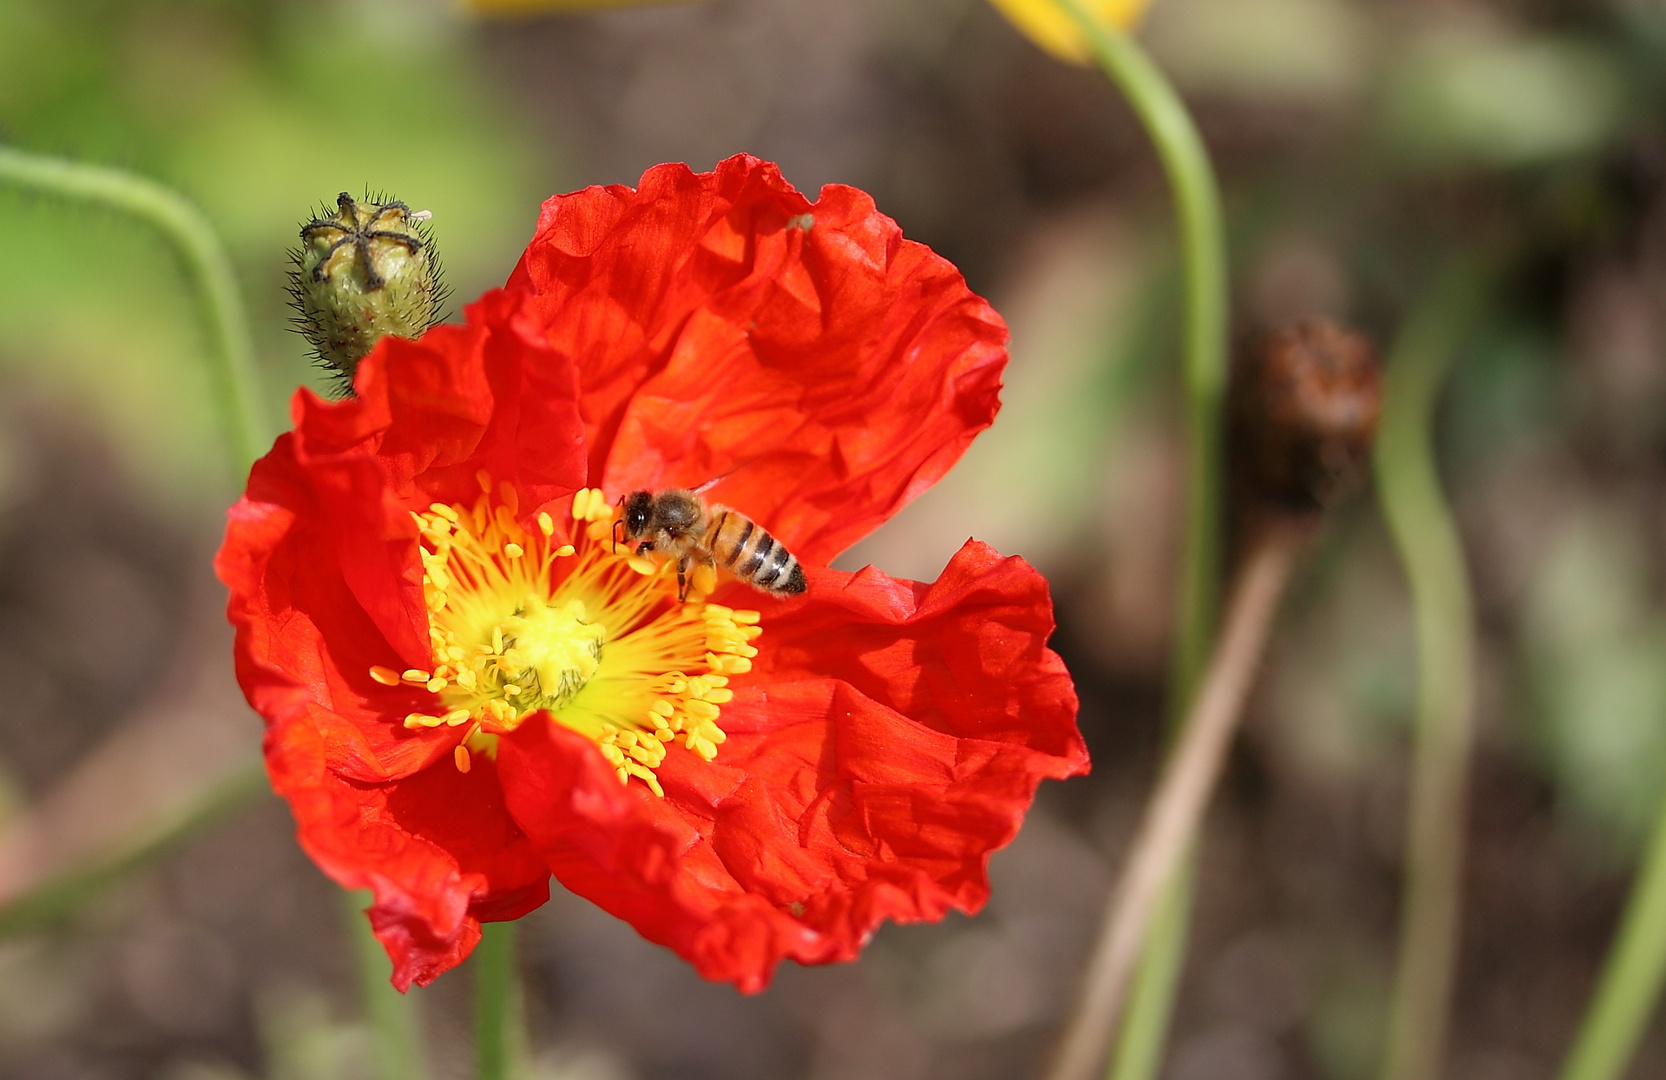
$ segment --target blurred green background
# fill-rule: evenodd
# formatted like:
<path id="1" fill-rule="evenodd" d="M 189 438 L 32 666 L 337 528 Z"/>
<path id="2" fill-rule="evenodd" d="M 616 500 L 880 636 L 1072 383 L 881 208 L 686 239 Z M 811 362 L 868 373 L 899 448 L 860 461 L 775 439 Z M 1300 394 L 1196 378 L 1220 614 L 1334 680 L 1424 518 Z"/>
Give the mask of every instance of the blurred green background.
<path id="1" fill-rule="evenodd" d="M 271 416 L 297 384 L 320 385 L 287 321 L 282 280 L 299 221 L 338 191 L 382 190 L 430 211 L 457 304 L 505 280 L 547 195 L 682 159 L 701 169 L 742 149 L 776 160 L 801 189 L 850 182 L 965 271 L 1011 322 L 1014 351 L 1002 417 L 949 478 L 841 561 L 929 580 L 969 533 L 1037 563 L 1055 583 L 1063 651 L 1079 683 L 1095 775 L 1047 789 L 1019 842 L 995 859 L 996 898 L 979 918 L 882 932 L 859 964 L 788 972 L 755 1000 L 707 984 L 585 903 L 563 895 L 526 921 L 530 1075 L 575 1078 L 994 1078 L 1033 1072 L 1068 999 L 1099 902 L 1155 769 L 1180 495 L 1174 378 L 1176 275 L 1165 189 L 1139 128 L 1099 75 L 1051 62 L 978 0 L 726 0 L 485 23 L 437 0 L 0 0 L 0 143 L 131 168 L 186 192 L 223 232 L 250 304 Z M 1141 35 L 1195 107 L 1222 173 L 1232 234 L 1237 334 L 1320 313 L 1361 326 L 1384 346 L 1455 259 L 1487 266 L 1490 300 L 1466 334 L 1439 421 L 1440 450 L 1480 601 L 1480 730 L 1452 1076 L 1485 1080 L 1550 1077 L 1578 1018 L 1643 834 L 1666 793 L 1666 1 L 1638 0 L 1157 0 Z M 235 482 L 218 449 L 195 310 L 160 240 L 128 221 L 0 188 L 0 683 L 0 821 L 67 848 L 247 751 L 259 729 L 231 685 L 221 594 L 206 568 Z M 1373 1074 L 1393 947 L 1413 670 L 1405 588 L 1375 507 L 1364 499 L 1334 522 L 1293 596 L 1207 836 L 1197 928 L 1167 1074 L 1173 1080 L 1353 1080 Z M 369 1077 L 341 901 L 294 847 L 285 810 L 269 800 L 211 828 L 152 868 L 122 880 L 70 921 L 0 942 L 0 1077 Z M 458 974 L 419 994 L 436 1077 L 467 1073 L 467 988 Z M 1630 1075 L 1666 1074 L 1666 1032 L 1655 1030 Z"/>

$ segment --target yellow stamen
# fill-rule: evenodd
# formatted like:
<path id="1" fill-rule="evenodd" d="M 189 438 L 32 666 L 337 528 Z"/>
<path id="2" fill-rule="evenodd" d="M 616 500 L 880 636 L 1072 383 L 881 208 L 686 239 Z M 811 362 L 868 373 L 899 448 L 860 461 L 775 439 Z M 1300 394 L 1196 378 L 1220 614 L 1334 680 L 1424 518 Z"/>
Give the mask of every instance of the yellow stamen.
<path id="1" fill-rule="evenodd" d="M 554 518 L 541 511 L 529 526 L 518 521 L 516 489 L 482 472 L 475 476 L 483 495 L 470 507 L 436 504 L 413 516 L 417 525 L 434 669 L 373 668 L 372 677 L 383 684 L 421 686 L 436 696 L 434 705 L 403 718 L 406 729 L 470 726 L 453 754 L 458 770 L 468 772 L 472 753 L 496 754 L 496 739 L 540 712 L 593 739 L 622 782 L 639 781 L 658 796 L 664 794 L 654 771 L 670 752 L 687 752 L 712 761 L 725 740 L 720 709 L 734 698 L 728 677 L 750 670 L 759 614 L 702 602 L 716 580 L 696 574 L 689 602 L 678 602 L 676 578 L 663 563 L 612 548 L 615 511 L 599 488 L 584 488 L 574 495 L 570 512 L 580 527 L 572 543 L 554 544 Z"/>

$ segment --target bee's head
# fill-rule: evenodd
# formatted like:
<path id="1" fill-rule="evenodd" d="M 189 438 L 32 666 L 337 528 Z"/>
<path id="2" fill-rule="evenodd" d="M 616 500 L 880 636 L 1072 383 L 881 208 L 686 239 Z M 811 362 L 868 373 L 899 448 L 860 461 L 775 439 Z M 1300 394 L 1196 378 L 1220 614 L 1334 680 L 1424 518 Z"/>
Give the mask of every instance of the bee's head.
<path id="1" fill-rule="evenodd" d="M 624 532 L 627 539 L 635 539 L 645 535 L 651 515 L 653 495 L 645 490 L 638 490 L 628 495 L 623 502 L 623 522 Z"/>

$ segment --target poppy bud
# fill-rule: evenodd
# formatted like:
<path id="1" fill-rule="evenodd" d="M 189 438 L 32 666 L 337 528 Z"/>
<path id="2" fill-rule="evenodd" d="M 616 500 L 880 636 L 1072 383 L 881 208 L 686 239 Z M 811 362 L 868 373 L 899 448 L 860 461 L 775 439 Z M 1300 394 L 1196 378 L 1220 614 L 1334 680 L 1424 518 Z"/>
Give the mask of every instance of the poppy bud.
<path id="1" fill-rule="evenodd" d="M 345 191 L 338 196 L 336 213 L 325 210 L 300 228 L 301 246 L 292 253 L 291 293 L 298 316 L 295 323 L 310 342 L 320 363 L 338 375 L 348 393 L 356 366 L 380 338 L 388 334 L 416 338 L 437 322 L 446 296 L 426 212 L 412 212 L 404 202 L 356 201 Z"/>
<path id="2" fill-rule="evenodd" d="M 1375 350 L 1364 337 L 1323 319 L 1309 318 L 1265 335 L 1243 356 L 1234 374 L 1232 391 L 1234 478 L 1252 498 L 1285 510 L 1310 511 L 1330 506 L 1364 486 L 1381 400 L 1381 374 Z"/>

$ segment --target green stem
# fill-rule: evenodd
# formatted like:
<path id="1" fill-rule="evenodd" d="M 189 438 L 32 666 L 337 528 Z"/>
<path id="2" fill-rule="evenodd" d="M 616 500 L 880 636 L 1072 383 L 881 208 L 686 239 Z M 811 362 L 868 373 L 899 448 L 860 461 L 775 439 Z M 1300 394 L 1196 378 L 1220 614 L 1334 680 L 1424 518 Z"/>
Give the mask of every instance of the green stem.
<path id="1" fill-rule="evenodd" d="M 1186 953 L 1194 871 L 1194 851 L 1187 859 L 1159 903 L 1131 991 L 1129 1003 L 1107 1072 L 1110 1078 L 1154 1077 L 1160 1070 Z"/>
<path id="2" fill-rule="evenodd" d="M 0 182 L 56 197 L 93 204 L 137 218 L 159 231 L 174 248 L 202 305 L 214 362 L 211 372 L 214 399 L 232 461 L 244 473 L 270 442 L 271 435 L 260 414 L 251 332 L 231 261 L 213 228 L 197 208 L 178 193 L 155 182 L 115 168 L 89 165 L 0 146 Z"/>
<path id="3" fill-rule="evenodd" d="M 200 830 L 242 808 L 270 790 L 262 761 L 241 761 L 181 807 L 144 826 L 114 848 L 81 861 L 37 883 L 23 893 L 0 902 L 0 940 L 52 926 L 126 872 L 164 855 Z"/>
<path id="4" fill-rule="evenodd" d="M 1633 886 L 1618 934 L 1604 965 L 1596 990 L 1559 1080 L 1619 1080 L 1625 1073 L 1659 1000 L 1666 975 L 1666 803 L 1663 803 L 1650 845 Z"/>
<path id="5" fill-rule="evenodd" d="M 1382 1071 L 1383 1080 L 1432 1080 L 1438 1075 L 1447 1032 L 1458 943 L 1467 782 L 1472 741 L 1474 620 L 1469 582 L 1457 529 L 1442 493 L 1433 448 L 1433 418 L 1440 385 L 1484 296 L 1484 277 L 1477 268 L 1463 264 L 1444 275 L 1402 331 L 1390 357 L 1375 462 L 1381 505 L 1408 580 L 1414 611 L 1418 688 L 1398 963 Z"/>
<path id="6" fill-rule="evenodd" d="M 422 1080 L 427 1074 L 421 1037 L 420 1000 L 414 993 L 402 994 L 390 983 L 388 955 L 373 931 L 364 910 L 371 902 L 372 894 L 365 890 L 343 892 L 349 932 L 352 937 L 358 974 L 360 998 L 371 1037 L 372 1069 L 377 1080 Z"/>
<path id="7" fill-rule="evenodd" d="M 516 922 L 490 922 L 482 924 L 482 936 L 474 954 L 475 992 L 476 1080 L 506 1080 L 510 1075 L 519 1012 L 515 971 Z"/>
<path id="8" fill-rule="evenodd" d="M 1175 721 L 1187 713 L 1211 644 L 1219 591 L 1220 562 L 1219 541 L 1223 483 L 1222 440 L 1229 306 L 1226 240 L 1219 188 L 1206 146 L 1178 92 L 1134 39 L 1090 15 L 1077 0 L 1059 0 L 1087 40 L 1102 69 L 1123 93 L 1154 145 L 1173 195 L 1183 277 L 1183 383 L 1185 395 L 1186 503 L 1181 556 L 1181 570 L 1169 713 Z M 1157 1073 L 1185 954 L 1185 929 L 1191 898 L 1186 869 L 1166 888 L 1158 903 L 1156 931 L 1146 949 L 1111 1074 L 1117 1080 L 1146 1080 Z"/>

